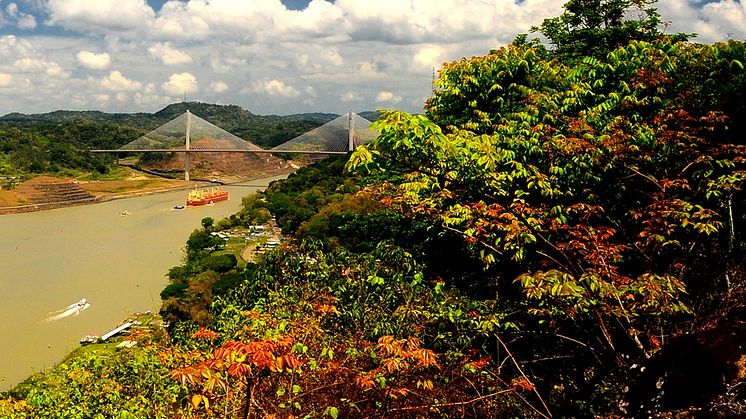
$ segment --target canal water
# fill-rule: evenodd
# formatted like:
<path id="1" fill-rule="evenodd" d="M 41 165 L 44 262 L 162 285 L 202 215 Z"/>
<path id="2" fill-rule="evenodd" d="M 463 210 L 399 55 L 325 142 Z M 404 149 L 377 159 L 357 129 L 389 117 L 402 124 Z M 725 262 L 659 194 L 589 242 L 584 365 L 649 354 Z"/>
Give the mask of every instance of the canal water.
<path id="1" fill-rule="evenodd" d="M 171 192 L 118 200 L 92 205 L 29 213 L 0 216 L 0 391 L 6 390 L 36 372 L 51 368 L 80 343 L 80 338 L 88 334 L 102 335 L 134 312 L 157 311 L 160 304 L 159 293 L 167 283 L 166 274 L 169 268 L 182 262 L 183 254 L 181 250 L 192 231 L 201 227 L 201 219 L 208 217 L 218 220 L 236 212 L 240 208 L 241 197 L 264 188 L 277 177 L 224 187 L 232 194 L 230 200 L 212 205 L 174 210 L 174 205 L 184 203 L 187 191 Z M 91 306 L 75 314 L 54 320 L 47 320 L 84 298 Z M 120 215 L 124 210 L 130 215 Z"/>

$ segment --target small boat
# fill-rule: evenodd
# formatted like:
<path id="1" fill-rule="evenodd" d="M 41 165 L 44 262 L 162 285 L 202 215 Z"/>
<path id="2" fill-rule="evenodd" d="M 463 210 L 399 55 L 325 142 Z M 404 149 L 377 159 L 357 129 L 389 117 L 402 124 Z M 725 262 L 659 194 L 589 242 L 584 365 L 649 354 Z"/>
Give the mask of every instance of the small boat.
<path id="1" fill-rule="evenodd" d="M 124 210 L 120 212 L 120 215 L 123 216 L 131 215 L 131 214 L 128 210 Z"/>
<path id="2" fill-rule="evenodd" d="M 82 339 L 81 337 L 80 344 L 82 345 L 86 345 L 98 342 L 99 338 L 99 336 L 93 335 L 85 335 Z"/>
<path id="3" fill-rule="evenodd" d="M 185 208 L 185 206 L 181 204 L 178 204 L 173 207 L 174 210 L 180 210 Z"/>
<path id="4" fill-rule="evenodd" d="M 211 188 L 209 189 L 191 190 L 186 200 L 186 205 L 191 206 L 196 206 L 213 204 L 216 202 L 227 200 L 229 196 L 229 193 L 218 188 Z"/>
<path id="5" fill-rule="evenodd" d="M 91 307 L 91 305 L 86 298 L 79 299 L 79 301 L 69 305 L 67 308 L 58 310 L 49 314 L 53 314 L 45 320 L 47 321 L 55 321 L 74 315 L 79 315 L 83 311 Z"/>

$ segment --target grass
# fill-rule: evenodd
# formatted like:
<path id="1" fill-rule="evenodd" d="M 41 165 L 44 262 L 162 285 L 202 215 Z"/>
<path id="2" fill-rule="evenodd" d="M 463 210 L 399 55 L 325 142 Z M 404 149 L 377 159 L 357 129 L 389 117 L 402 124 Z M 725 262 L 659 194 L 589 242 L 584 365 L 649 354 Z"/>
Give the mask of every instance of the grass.
<path id="1" fill-rule="evenodd" d="M 225 247 L 221 250 L 214 252 L 215 255 L 232 254 L 236 257 L 237 261 L 237 267 L 241 269 L 246 266 L 246 261 L 243 260 L 242 255 L 243 250 L 246 246 L 251 244 L 250 242 L 246 242 L 243 237 L 230 237 L 226 242 Z"/>

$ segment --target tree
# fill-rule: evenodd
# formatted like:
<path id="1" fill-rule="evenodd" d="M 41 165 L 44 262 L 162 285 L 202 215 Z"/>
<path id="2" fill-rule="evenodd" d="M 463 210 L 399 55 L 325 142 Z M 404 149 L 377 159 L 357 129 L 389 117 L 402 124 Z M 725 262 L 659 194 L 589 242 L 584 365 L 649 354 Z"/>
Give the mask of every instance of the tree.
<path id="1" fill-rule="evenodd" d="M 203 259 L 201 262 L 202 265 L 205 270 L 211 270 L 218 273 L 224 273 L 229 271 L 235 268 L 237 264 L 237 258 L 232 254 L 222 254 L 218 255 L 211 255 Z"/>
<path id="2" fill-rule="evenodd" d="M 565 397 L 597 397 L 596 388 L 631 360 L 645 358 L 659 349 L 655 335 L 668 328 L 676 317 L 728 299 L 734 263 L 744 263 L 727 249 L 735 231 L 743 231 L 744 216 L 730 217 L 732 202 L 744 202 L 745 147 L 711 141 L 712 135 L 732 127 L 727 114 L 702 107 L 689 107 L 692 100 L 717 91 L 702 92 L 683 68 L 712 65 L 698 74 L 712 74 L 722 48 L 735 55 L 740 49 L 729 46 L 698 46 L 661 40 L 653 43 L 634 41 L 599 58 L 588 57 L 572 65 L 547 60 L 525 46 L 503 48 L 484 56 L 447 64 L 437 82 L 440 89 L 428 103 L 428 117 L 384 110 L 377 141 L 353 152 L 350 167 L 366 165 L 370 171 L 380 167 L 390 181 L 373 189 L 382 204 L 407 216 L 459 234 L 480 253 L 486 266 L 495 268 L 501 300 L 517 312 L 525 329 L 573 338 L 597 358 L 577 356 L 562 374 Z M 555 356 L 560 349 L 542 341 L 544 356 Z M 719 84 L 741 83 L 722 76 Z M 547 375 L 542 378 L 550 389 L 552 380 Z M 741 62 L 744 54 L 728 57 Z"/>
<path id="3" fill-rule="evenodd" d="M 210 230 L 211 228 L 214 224 L 214 219 L 210 217 L 206 217 L 201 220 L 201 224 L 205 230 Z"/>
<path id="4" fill-rule="evenodd" d="M 204 230 L 196 229 L 191 234 L 187 242 L 187 255 L 189 261 L 200 259 L 200 256 L 205 256 L 209 254 L 209 250 L 220 248 L 226 244 L 222 239 L 213 236 Z"/>
<path id="5" fill-rule="evenodd" d="M 660 16 L 655 8 L 651 7 L 658 0 L 569 0 L 564 6 L 565 12 L 557 17 L 545 19 L 540 26 L 531 28 L 531 32 L 539 32 L 549 39 L 557 56 L 564 59 L 575 59 L 588 56 L 602 57 L 609 52 L 634 40 L 651 41 L 661 34 L 657 27 L 661 24 Z"/>

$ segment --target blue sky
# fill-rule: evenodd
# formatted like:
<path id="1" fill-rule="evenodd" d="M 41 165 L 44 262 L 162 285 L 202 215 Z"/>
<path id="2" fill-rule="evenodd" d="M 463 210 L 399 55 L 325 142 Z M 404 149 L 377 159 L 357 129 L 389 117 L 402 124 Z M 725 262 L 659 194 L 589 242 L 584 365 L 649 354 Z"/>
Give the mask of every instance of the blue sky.
<path id="1" fill-rule="evenodd" d="M 171 103 L 181 101 L 185 92 L 189 100 L 239 105 L 259 114 L 286 114 L 300 112 L 341 112 L 388 108 L 419 112 L 430 93 L 432 70 L 448 61 L 484 54 L 491 49 L 508 43 L 518 34 L 561 12 L 563 0 L 283 0 L 0 0 L 0 115 L 12 112 L 34 113 L 63 109 L 79 110 L 98 109 L 109 112 L 154 112 Z M 658 7 L 664 20 L 671 22 L 667 32 L 697 32 L 699 42 L 714 42 L 726 39 L 743 39 L 746 35 L 746 8 L 740 0 L 659 0 Z"/>

